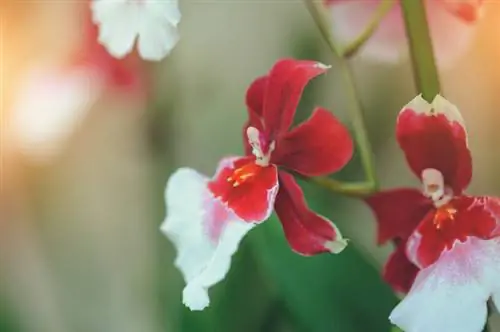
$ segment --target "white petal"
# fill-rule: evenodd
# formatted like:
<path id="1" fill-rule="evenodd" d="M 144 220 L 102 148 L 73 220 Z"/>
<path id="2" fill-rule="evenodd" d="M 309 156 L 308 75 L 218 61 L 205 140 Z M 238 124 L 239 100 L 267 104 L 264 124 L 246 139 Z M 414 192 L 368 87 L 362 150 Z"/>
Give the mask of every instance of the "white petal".
<path id="1" fill-rule="evenodd" d="M 178 25 L 181 19 L 181 14 L 178 5 L 178 1 L 176 0 L 151 1 L 146 0 L 145 3 L 152 15 L 162 19 L 168 21 L 171 25 L 176 26 Z"/>
<path id="2" fill-rule="evenodd" d="M 124 0 L 93 0 L 92 7 L 93 20 L 99 27 L 99 42 L 105 46 L 111 55 L 117 58 L 122 58 L 132 51 L 134 42 L 139 30 L 139 12 L 136 7 Z"/>
<path id="3" fill-rule="evenodd" d="M 390 316 L 390 320 L 407 332 L 434 332 L 442 331 L 465 332 L 481 332 L 486 322 L 487 314 L 486 302 L 491 294 L 500 290 L 500 281 L 498 277 L 500 270 L 500 245 L 498 240 L 481 240 L 472 238 L 463 243 L 457 243 L 452 250 L 444 253 L 436 263 L 421 271 L 409 293 L 393 311 Z"/>
<path id="4" fill-rule="evenodd" d="M 186 286 L 183 292 L 183 303 L 192 310 L 203 310 L 209 303 L 207 289 L 223 279 L 229 270 L 232 255 L 235 253 L 242 238 L 254 225 L 239 220 L 221 204 L 211 196 L 206 186 L 208 178 L 191 169 L 183 168 L 175 172 L 168 181 L 165 194 L 167 209 L 167 216 L 161 227 L 162 232 L 173 242 L 177 250 L 177 257 L 175 263 L 182 273 L 186 282 Z"/>
<path id="5" fill-rule="evenodd" d="M 22 150 L 35 161 L 46 161 L 59 153 L 67 139 L 73 132 L 79 123 L 83 119 L 101 91 L 103 82 L 101 77 L 93 71 L 84 68 L 64 71 L 57 69 L 51 68 L 30 72 L 26 79 L 14 106 L 11 126 L 16 139 Z"/>
<path id="6" fill-rule="evenodd" d="M 157 61 L 169 54 L 176 44 L 179 38 L 177 30 L 177 26 L 181 18 L 177 0 L 166 0 L 162 1 L 152 0 L 135 0 L 131 1 L 121 0 L 94 0 L 92 6 L 94 22 L 99 25 L 99 40 L 114 57 L 121 58 L 131 52 L 136 37 L 138 37 L 138 43 L 139 53 L 143 59 Z"/>
<path id="7" fill-rule="evenodd" d="M 168 22 L 160 22 L 152 20 L 151 21 L 141 20 L 139 32 L 138 47 L 139 53 L 144 60 L 159 61 L 169 54 L 179 40 L 179 36 L 176 28 Z"/>

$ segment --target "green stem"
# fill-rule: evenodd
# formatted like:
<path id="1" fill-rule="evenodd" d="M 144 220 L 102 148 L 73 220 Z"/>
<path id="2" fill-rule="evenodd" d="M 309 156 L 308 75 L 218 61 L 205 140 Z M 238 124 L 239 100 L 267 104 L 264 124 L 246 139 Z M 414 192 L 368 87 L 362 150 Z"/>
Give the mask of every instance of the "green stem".
<path id="1" fill-rule="evenodd" d="M 314 0 L 303 0 L 306 6 L 318 27 L 332 53 L 338 58 L 339 69 L 342 74 L 346 84 L 346 94 L 348 98 L 349 112 L 353 127 L 355 139 L 357 143 L 360 154 L 361 161 L 365 175 L 365 182 L 361 183 L 344 183 L 328 178 L 315 178 L 314 182 L 334 192 L 358 196 L 363 196 L 375 192 L 378 186 L 376 176 L 374 165 L 371 145 L 368 136 L 360 102 L 354 82 L 352 73 L 346 59 L 338 45 L 334 41 L 330 32 L 330 23 L 326 18 L 323 9 L 322 4 Z"/>
<path id="2" fill-rule="evenodd" d="M 440 93 L 440 88 L 439 77 L 435 61 L 432 43 L 429 29 L 427 21 L 424 1 L 406 0 L 401 0 L 401 4 L 403 11 L 404 20 L 406 25 L 406 31 L 408 39 L 415 81 L 417 88 L 422 94 L 422 97 L 431 103 L 435 96 Z"/>
<path id="3" fill-rule="evenodd" d="M 349 58 L 356 54 L 363 45 L 367 42 L 377 29 L 380 24 L 382 20 L 392 8 L 396 2 L 395 0 L 383 0 L 378 6 L 375 11 L 371 19 L 368 24 L 364 30 L 355 40 L 345 47 L 341 55 L 346 58 Z"/>

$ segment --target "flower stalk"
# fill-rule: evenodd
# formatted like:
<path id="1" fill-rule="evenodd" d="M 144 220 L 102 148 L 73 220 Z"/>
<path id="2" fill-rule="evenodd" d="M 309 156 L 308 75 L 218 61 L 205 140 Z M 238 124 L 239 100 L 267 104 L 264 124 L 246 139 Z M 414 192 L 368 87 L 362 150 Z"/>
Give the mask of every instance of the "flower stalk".
<path id="1" fill-rule="evenodd" d="M 378 187 L 375 170 L 371 145 L 368 135 L 360 101 L 351 70 L 347 62 L 348 57 L 364 43 L 375 30 L 380 20 L 390 8 L 388 5 L 393 1 L 383 1 L 385 10 L 378 15 L 378 21 L 371 24 L 373 27 L 363 34 L 359 41 L 355 41 L 353 45 L 357 43 L 360 45 L 347 47 L 352 51 L 345 52 L 334 40 L 330 30 L 330 24 L 325 15 L 322 5 L 316 1 L 312 0 L 303 0 L 306 6 L 333 55 L 337 58 L 339 67 L 344 79 L 346 87 L 346 94 L 348 98 L 349 111 L 355 138 L 359 151 L 362 165 L 365 177 L 365 181 L 356 183 L 346 183 L 325 177 L 311 178 L 310 180 L 327 189 L 333 192 L 353 196 L 366 196 L 376 191 Z"/>
<path id="2" fill-rule="evenodd" d="M 417 89 L 428 102 L 432 102 L 435 96 L 440 93 L 440 86 L 439 77 L 433 51 L 432 41 L 430 35 L 429 27 L 426 16 L 425 5 L 423 1 L 405 0 L 401 0 L 401 4 L 405 23 L 411 58 L 414 77 Z"/>
<path id="3" fill-rule="evenodd" d="M 396 2 L 395 0 L 382 0 L 376 9 L 372 17 L 366 27 L 363 31 L 355 40 L 345 47 L 341 53 L 344 58 L 349 58 L 355 55 L 360 49 L 371 37 L 375 32 L 379 26 L 382 20 L 388 13 L 393 7 Z"/>

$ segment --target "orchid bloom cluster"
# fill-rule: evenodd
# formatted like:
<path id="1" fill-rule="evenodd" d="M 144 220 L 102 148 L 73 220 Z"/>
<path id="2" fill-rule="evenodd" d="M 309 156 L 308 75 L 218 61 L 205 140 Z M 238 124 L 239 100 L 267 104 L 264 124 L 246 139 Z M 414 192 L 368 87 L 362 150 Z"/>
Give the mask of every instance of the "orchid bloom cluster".
<path id="1" fill-rule="evenodd" d="M 500 298 L 500 198 L 484 196 L 471 196 L 463 193 L 472 178 L 472 164 L 464 122 L 456 106 L 439 95 L 429 104 L 419 95 L 402 109 L 398 117 L 396 133 L 399 144 L 412 171 L 422 182 L 421 190 L 405 188 L 379 192 L 366 200 L 376 215 L 379 227 L 378 239 L 381 244 L 392 239 L 397 248 L 386 264 L 384 274 L 386 280 L 397 290 L 408 294 L 390 315 L 391 321 L 407 331 L 482 331 L 487 318 L 487 301 L 490 297 L 497 306 Z"/>
<path id="2" fill-rule="evenodd" d="M 247 120 L 243 126 L 243 144 L 245 155 L 222 158 L 211 178 L 185 167 L 177 170 L 169 178 L 165 191 L 166 215 L 160 229 L 171 241 L 178 252 L 174 263 L 184 277 L 183 303 L 192 310 L 203 310 L 210 304 L 208 289 L 222 280 L 230 269 L 231 260 L 244 236 L 252 229 L 265 221 L 275 212 L 291 249 L 300 255 L 309 256 L 324 253 L 340 253 L 347 245 L 347 241 L 331 221 L 309 209 L 302 190 L 294 177 L 324 176 L 339 171 L 349 162 L 353 153 L 353 143 L 346 127 L 328 110 L 318 106 L 306 122 L 291 126 L 302 94 L 308 82 L 327 71 L 330 67 L 315 61 L 283 59 L 275 63 L 268 73 L 251 82 L 246 94 Z M 407 294 L 390 315 L 390 321 L 409 332 L 448 331 L 460 332 L 481 331 L 487 319 L 487 302 L 490 298 L 498 306 L 500 295 L 500 199 L 486 196 L 471 196 L 464 193 L 472 177 L 472 163 L 464 121 L 456 107 L 438 94 L 430 104 L 419 95 L 402 109 L 397 120 L 396 135 L 411 170 L 423 184 L 421 189 L 403 188 L 375 193 L 365 199 L 377 219 L 379 245 L 390 241 L 396 246 L 384 269 L 383 278 L 398 292 Z M 138 59 L 132 56 L 126 66 L 123 58 L 133 53 L 135 39 L 141 59 L 159 61 L 170 53 L 179 39 L 177 28 L 181 18 L 177 0 L 91 0 L 88 4 L 89 14 L 83 56 L 74 60 L 71 67 L 34 77 L 16 113 L 19 126 L 29 126 L 27 132 L 36 134 L 40 121 L 33 121 L 32 109 L 44 109 L 42 131 L 53 132 L 53 124 L 66 128 L 73 127 L 103 86 L 143 90 Z M 468 42 L 473 22 L 478 18 L 483 0 L 426 0 L 428 19 L 439 59 L 446 53 L 459 54 Z M 349 0 L 324 0 L 334 18 L 334 33 L 348 43 L 360 35 L 381 1 Z M 365 51 L 390 59 L 398 58 L 405 39 L 400 5 L 397 1 L 366 45 Z M 62 88 L 66 89 L 62 99 L 52 98 Z"/>
<path id="3" fill-rule="evenodd" d="M 303 255 L 310 255 L 326 252 L 338 253 L 344 249 L 347 243 L 334 224 L 326 218 L 311 211 L 306 204 L 303 192 L 292 175 L 315 176 L 332 173 L 340 169 L 350 160 L 353 150 L 353 145 L 347 129 L 326 109 L 317 108 L 308 120 L 290 129 L 304 86 L 313 78 L 325 72 L 329 68 L 319 62 L 288 59 L 284 59 L 277 62 L 267 75 L 256 79 L 249 87 L 246 97 L 248 120 L 243 127 L 243 139 L 246 153 L 245 157 L 228 157 L 221 160 L 215 173 L 211 179 L 189 168 L 180 168 L 169 178 L 165 194 L 168 215 L 160 228 L 177 248 L 178 253 L 175 264 L 181 271 L 187 284 L 183 292 L 183 302 L 193 310 L 203 310 L 209 303 L 207 289 L 224 278 L 229 269 L 230 261 L 244 235 L 257 225 L 268 219 L 274 209 L 282 225 L 285 235 L 292 250 Z"/>

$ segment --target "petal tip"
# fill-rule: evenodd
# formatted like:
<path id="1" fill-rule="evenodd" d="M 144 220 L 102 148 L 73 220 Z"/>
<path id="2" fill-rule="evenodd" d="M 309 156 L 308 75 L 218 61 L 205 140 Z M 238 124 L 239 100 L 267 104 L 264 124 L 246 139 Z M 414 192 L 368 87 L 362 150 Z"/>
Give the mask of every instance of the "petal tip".
<path id="1" fill-rule="evenodd" d="M 425 114 L 430 114 L 432 110 L 432 105 L 423 98 L 422 94 L 419 94 L 403 107 L 400 113 L 400 114 L 408 110 L 410 110 L 416 113 Z"/>
<path id="2" fill-rule="evenodd" d="M 331 65 L 327 65 L 320 62 L 316 62 L 315 66 L 320 69 L 325 70 L 325 71 L 331 69 L 332 67 Z"/>
<path id="3" fill-rule="evenodd" d="M 453 104 L 445 98 L 439 94 L 435 96 L 435 97 L 432 103 L 432 107 L 437 114 L 442 114 L 451 122 L 458 122 L 461 126 L 465 128 L 465 122 L 457 106 Z"/>
<path id="4" fill-rule="evenodd" d="M 331 241 L 329 241 L 325 242 L 324 247 L 334 254 L 338 254 L 342 252 L 347 246 L 349 241 L 349 239 L 341 238 L 342 239 L 338 239 Z"/>
<path id="5" fill-rule="evenodd" d="M 201 311 L 208 307 L 210 301 L 207 292 L 204 288 L 200 286 L 195 286 L 189 285 L 184 288 L 182 296 L 183 298 L 183 304 L 187 307 L 192 311 Z"/>

